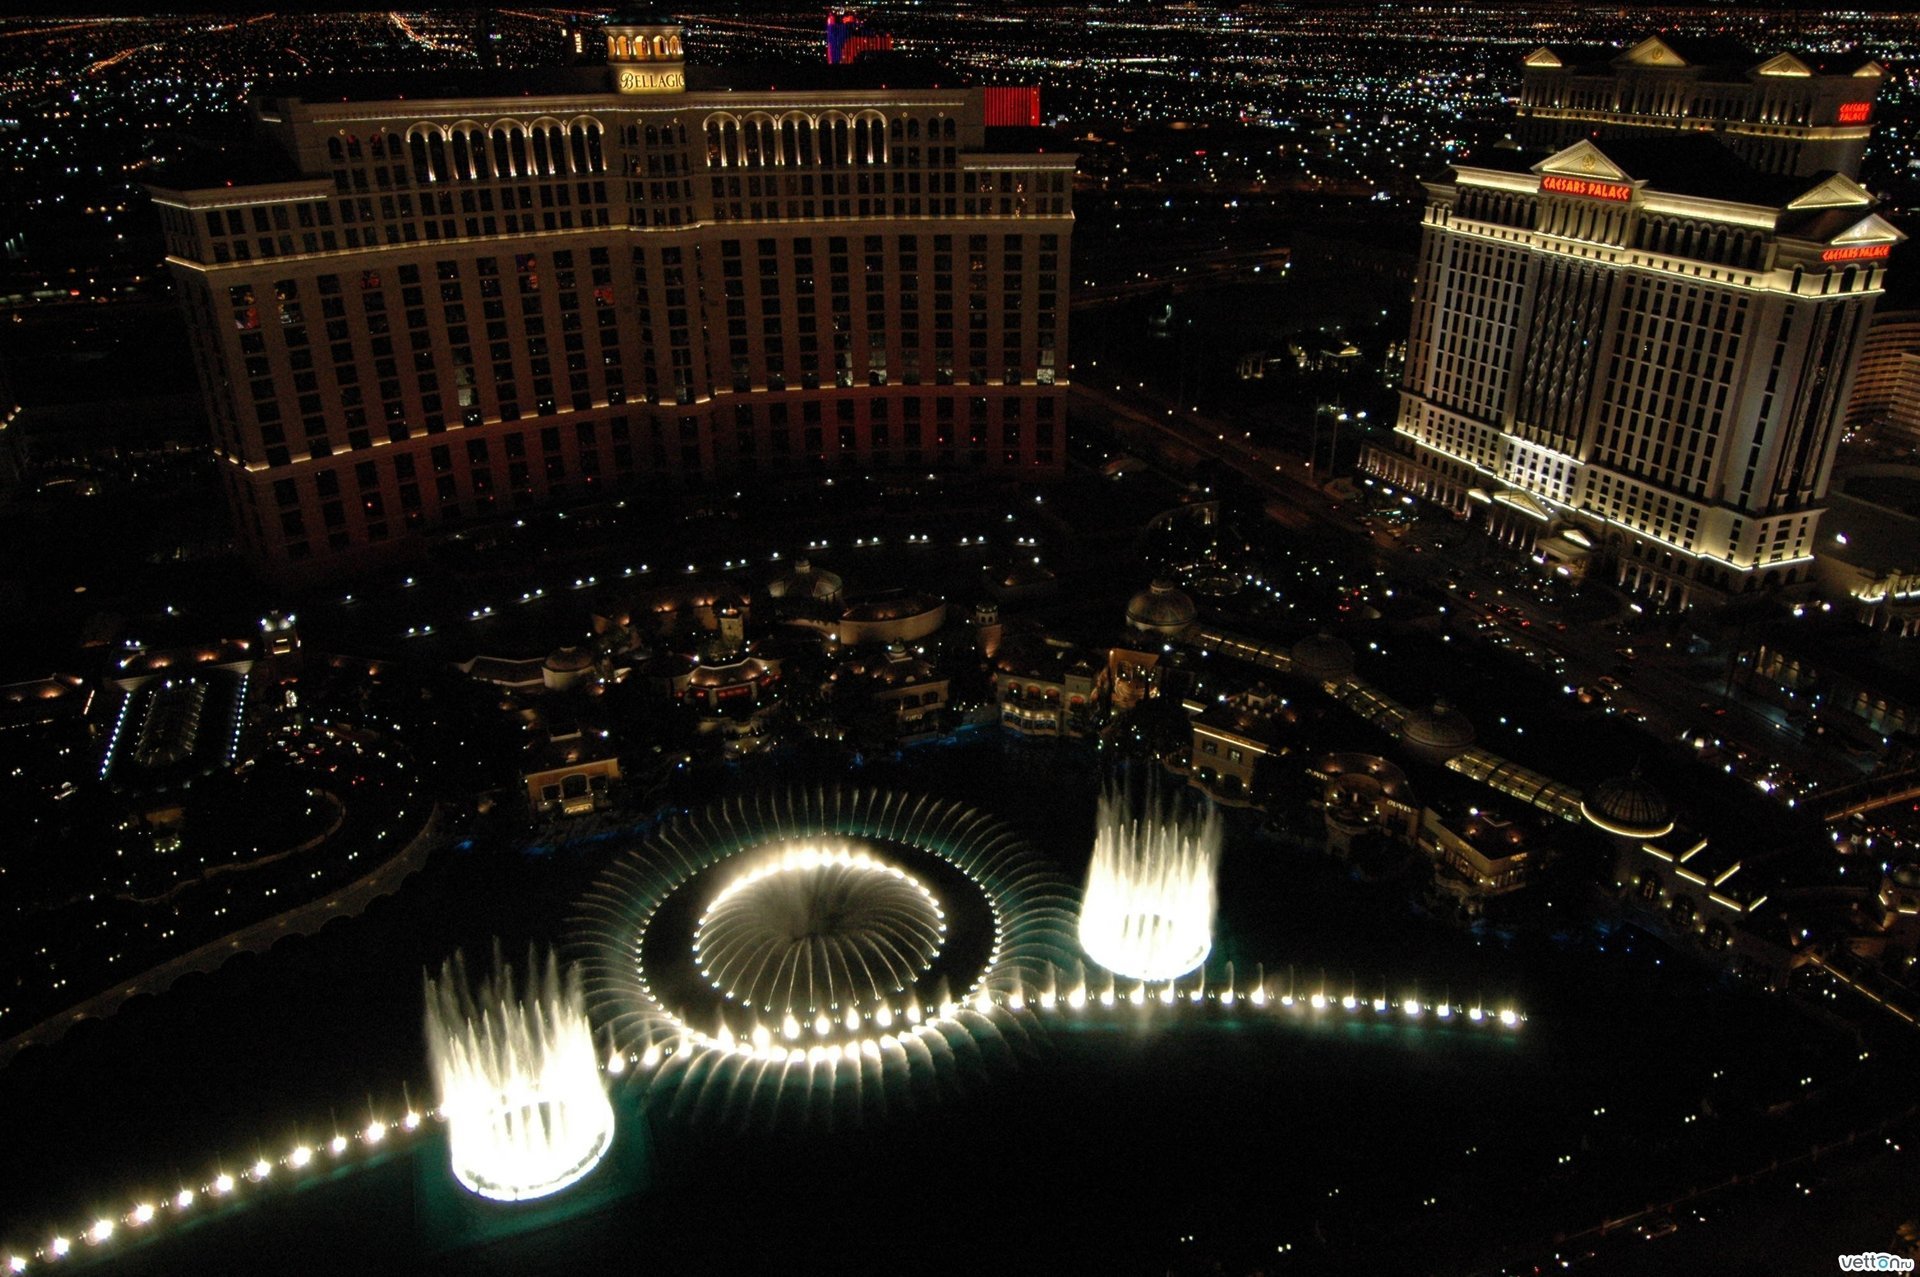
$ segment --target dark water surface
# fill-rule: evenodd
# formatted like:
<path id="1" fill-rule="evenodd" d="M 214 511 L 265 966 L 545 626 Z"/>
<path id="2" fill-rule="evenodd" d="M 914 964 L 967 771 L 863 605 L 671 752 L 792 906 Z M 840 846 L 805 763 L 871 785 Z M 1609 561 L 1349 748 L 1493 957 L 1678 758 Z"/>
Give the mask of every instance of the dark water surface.
<path id="1" fill-rule="evenodd" d="M 271 1191 L 145 1243 L 90 1251 L 131 1272 L 407 1271 L 485 1272 L 823 1270 L 1066 1272 L 1336 1271 L 1355 1261 L 1394 1263 L 1397 1271 L 1467 1271 L 1496 1239 L 1581 1227 L 1785 1141 L 1793 1117 L 1750 1118 L 1804 1075 L 1837 1076 L 1859 1044 L 1753 992 L 1683 966 L 1645 938 L 1584 928 L 1524 943 L 1462 934 L 1411 914 L 1402 886 L 1368 886 L 1239 822 L 1229 832 L 1216 958 L 1344 991 L 1518 1001 L 1532 1018 L 1518 1033 L 1439 1026 L 1189 1008 L 1053 1021 L 1006 1066 L 961 1082 L 943 1100 L 862 1125 L 757 1134 L 670 1118 L 656 1096 L 622 1095 L 626 1156 L 604 1187 L 516 1234 L 513 1217 L 476 1215 L 446 1186 L 437 1134 L 383 1161 Z M 540 854 L 472 848 L 444 852 L 405 891 L 361 916 L 181 985 L 0 1070 L 8 1149 L 0 1176 L 0 1239 L 33 1242 L 203 1178 L 218 1154 L 232 1167 L 401 1112 L 403 1084 L 425 1105 L 420 973 L 460 946 L 477 955 L 497 936 L 510 954 L 551 938 L 621 838 Z M 1007 746 L 992 738 L 867 766 L 857 780 L 927 790 L 972 802 L 1009 820 L 1076 879 L 1090 849 L 1098 764 L 1082 750 Z M 771 767 L 724 783 L 753 785 L 796 778 Z"/>

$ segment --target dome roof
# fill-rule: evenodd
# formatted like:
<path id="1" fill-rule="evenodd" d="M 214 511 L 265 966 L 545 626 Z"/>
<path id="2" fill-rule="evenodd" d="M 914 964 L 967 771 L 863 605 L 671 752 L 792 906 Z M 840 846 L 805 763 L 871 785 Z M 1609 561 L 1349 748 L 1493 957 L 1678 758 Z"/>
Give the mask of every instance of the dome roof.
<path id="1" fill-rule="evenodd" d="M 843 580 L 839 575 L 823 569 L 816 569 L 807 558 L 802 558 L 795 561 L 791 570 L 769 583 L 768 594 L 774 598 L 814 599 L 826 601 L 838 598 L 843 590 Z"/>
<path id="2" fill-rule="evenodd" d="M 1290 652 L 1294 672 L 1319 682 L 1331 682 L 1351 674 L 1354 667 L 1354 654 L 1348 643 L 1322 631 L 1302 638 L 1293 645 Z"/>
<path id="3" fill-rule="evenodd" d="M 1166 578 L 1157 578 L 1148 588 L 1133 596 L 1127 607 L 1126 620 L 1129 627 L 1138 630 L 1173 635 L 1185 630 L 1196 619 L 1197 611 L 1192 598 Z"/>
<path id="4" fill-rule="evenodd" d="M 1475 728 L 1466 716 L 1437 699 L 1429 709 L 1408 712 L 1401 726 L 1401 737 L 1408 744 L 1424 752 L 1446 756 L 1457 754 L 1472 744 L 1476 736 Z"/>
<path id="5" fill-rule="evenodd" d="M 1666 800 L 1661 793 L 1635 770 L 1628 775 L 1601 782 L 1586 795 L 1581 804 L 1582 813 L 1590 823 L 1608 832 L 1622 837 L 1642 839 L 1660 837 L 1673 829 Z"/>
<path id="6" fill-rule="evenodd" d="M 585 647 L 569 645 L 555 649 L 545 660 L 545 669 L 558 673 L 581 672 L 590 668 L 592 664 L 592 655 Z"/>

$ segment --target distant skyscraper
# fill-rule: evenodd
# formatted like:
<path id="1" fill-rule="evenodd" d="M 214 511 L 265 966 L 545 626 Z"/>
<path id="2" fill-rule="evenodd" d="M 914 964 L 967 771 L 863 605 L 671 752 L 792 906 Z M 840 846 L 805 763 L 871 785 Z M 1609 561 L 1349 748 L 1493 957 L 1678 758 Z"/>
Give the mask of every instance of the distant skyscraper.
<path id="1" fill-rule="evenodd" d="M 1875 198 L 1846 175 L 1760 174 L 1706 134 L 1579 141 L 1543 159 L 1494 148 L 1430 182 L 1397 430 L 1400 449 L 1369 448 L 1364 465 L 1375 474 L 1483 519 L 1490 533 L 1573 575 L 1598 565 L 1620 584 L 1674 606 L 1806 580 L 1855 363 L 1897 230 L 1877 214 Z"/>
<path id="2" fill-rule="evenodd" d="M 266 574 L 305 577 L 370 566 L 418 552 L 420 532 L 543 502 L 582 499 L 616 486 L 854 467 L 955 468 L 1046 478 L 1062 471 L 1073 156 L 986 128 L 984 90 L 916 85 L 909 68 L 889 68 L 884 85 L 856 67 L 792 75 L 789 87 L 733 90 L 685 68 L 678 24 L 640 15 L 605 28 L 606 66 L 481 73 L 449 87 L 447 77 L 349 77 L 262 89 L 253 107 L 272 144 L 259 170 L 157 184 L 154 193 L 193 340 L 240 540 Z"/>
<path id="3" fill-rule="evenodd" d="M 1789 52 L 1765 57 L 1729 43 L 1649 36 L 1628 49 L 1542 46 L 1525 58 L 1516 136 L 1524 144 L 1557 149 L 1585 136 L 1600 139 L 1709 133 L 1760 172 L 1806 175 L 1835 170 L 1856 178 L 1869 135 L 1875 97 L 1886 79 L 1885 69 L 1861 55 L 1826 58 Z"/>
<path id="4" fill-rule="evenodd" d="M 1846 418 L 1848 430 L 1867 437 L 1909 446 L 1920 444 L 1920 310 L 1882 311 L 1875 313 L 1864 342 Z"/>

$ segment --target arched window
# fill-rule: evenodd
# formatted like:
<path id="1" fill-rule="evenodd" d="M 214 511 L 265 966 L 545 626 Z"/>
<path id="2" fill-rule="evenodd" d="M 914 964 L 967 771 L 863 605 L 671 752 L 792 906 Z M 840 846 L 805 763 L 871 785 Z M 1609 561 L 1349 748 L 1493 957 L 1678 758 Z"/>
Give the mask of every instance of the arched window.
<path id="1" fill-rule="evenodd" d="M 849 141 L 847 120 L 844 116 L 834 115 L 821 118 L 820 127 L 820 159 L 823 164 L 830 167 L 846 163 L 849 155 Z"/>
<path id="2" fill-rule="evenodd" d="M 410 147 L 413 166 L 416 173 L 426 174 L 430 173 L 428 162 L 427 140 L 423 134 L 416 132 L 410 138 Z M 380 153 L 376 150 L 376 156 Z"/>

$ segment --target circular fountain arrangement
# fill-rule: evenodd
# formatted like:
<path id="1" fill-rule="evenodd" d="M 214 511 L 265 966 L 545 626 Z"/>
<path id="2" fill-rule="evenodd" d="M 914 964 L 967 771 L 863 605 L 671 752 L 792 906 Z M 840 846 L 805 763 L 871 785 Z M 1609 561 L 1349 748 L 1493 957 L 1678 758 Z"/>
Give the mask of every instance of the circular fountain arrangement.
<path id="1" fill-rule="evenodd" d="M 886 1083 L 944 1075 L 956 1062 L 1026 1032 L 1026 996 L 1072 960 L 1073 891 L 1000 822 L 962 805 L 897 793 L 828 789 L 725 804 L 678 818 L 618 861 L 587 899 L 581 955 L 591 1011 L 612 1037 L 615 1068 L 636 1064 L 658 1083 L 698 1077 L 703 1092 L 733 1090 L 712 1077 L 752 1074 L 757 1092 L 768 1072 L 799 1073 L 809 1091 L 822 1084 L 878 1094 Z"/>
<path id="2" fill-rule="evenodd" d="M 776 846 L 722 888 L 701 916 L 692 941 L 697 963 L 713 988 L 730 1001 L 771 1015 L 870 1010 L 908 989 L 935 964 L 947 931 L 944 912 L 930 889 L 916 877 L 853 843 L 800 841 Z"/>

